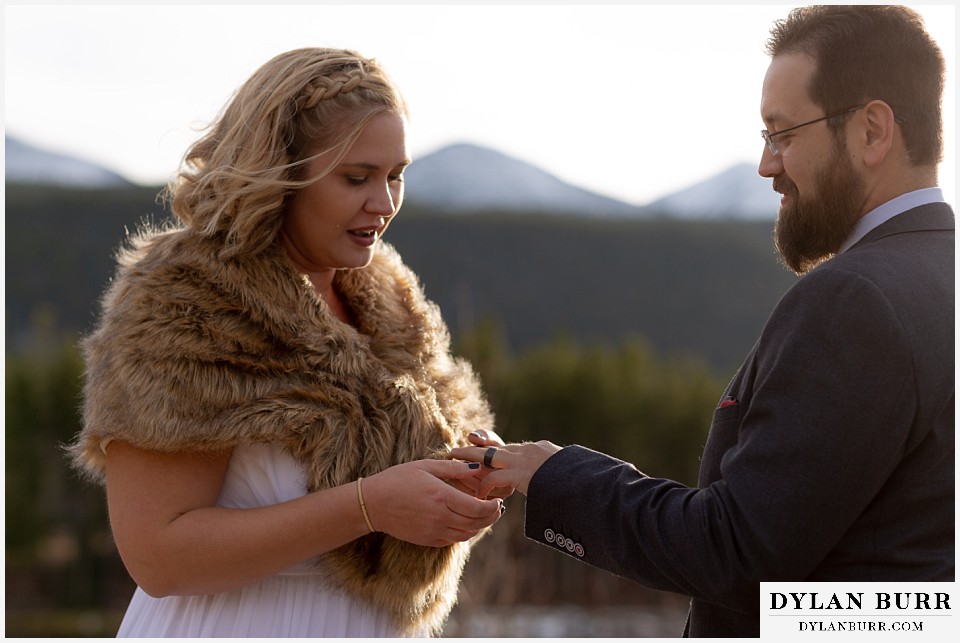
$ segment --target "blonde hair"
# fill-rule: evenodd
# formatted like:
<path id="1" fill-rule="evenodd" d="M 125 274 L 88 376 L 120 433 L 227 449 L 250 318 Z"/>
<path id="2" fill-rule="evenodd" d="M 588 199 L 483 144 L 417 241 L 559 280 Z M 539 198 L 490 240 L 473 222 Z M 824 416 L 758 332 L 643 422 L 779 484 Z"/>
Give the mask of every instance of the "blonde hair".
<path id="1" fill-rule="evenodd" d="M 280 54 L 259 68 L 238 90 L 206 134 L 186 151 L 179 173 L 164 193 L 174 215 L 187 227 L 203 235 L 222 239 L 221 257 L 260 252 L 275 241 L 287 200 L 296 190 L 321 177 L 304 177 L 304 166 L 317 155 L 336 150 L 330 168 L 336 165 L 359 135 L 365 124 L 376 114 L 390 111 L 407 116 L 406 104 L 395 86 L 377 62 L 346 49 L 304 48 Z"/>

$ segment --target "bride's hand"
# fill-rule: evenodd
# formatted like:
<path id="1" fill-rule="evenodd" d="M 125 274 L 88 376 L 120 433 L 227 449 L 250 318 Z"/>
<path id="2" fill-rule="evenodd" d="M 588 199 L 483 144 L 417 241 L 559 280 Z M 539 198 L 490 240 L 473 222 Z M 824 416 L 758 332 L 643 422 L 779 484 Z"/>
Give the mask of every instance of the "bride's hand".
<path id="1" fill-rule="evenodd" d="M 370 521 L 375 529 L 415 544 L 430 546 L 444 546 L 471 539 L 498 520 L 501 514 L 502 501 L 497 498 L 483 499 L 459 490 L 447 482 L 461 482 L 472 477 L 477 469 L 471 469 L 469 463 L 446 460 L 427 459 L 396 465 L 363 480 L 363 491 Z"/>

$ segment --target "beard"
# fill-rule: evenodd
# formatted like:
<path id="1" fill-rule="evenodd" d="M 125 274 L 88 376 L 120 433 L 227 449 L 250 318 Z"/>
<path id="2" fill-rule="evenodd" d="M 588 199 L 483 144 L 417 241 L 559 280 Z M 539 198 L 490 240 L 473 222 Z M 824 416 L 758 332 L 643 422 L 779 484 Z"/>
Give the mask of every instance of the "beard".
<path id="1" fill-rule="evenodd" d="M 805 274 L 835 254 L 848 237 L 859 218 L 866 199 L 865 181 L 857 174 L 849 157 L 845 141 L 834 146 L 834 152 L 831 158 L 815 177 L 815 190 L 810 197 L 800 197 L 795 184 L 784 174 L 774 178 L 773 190 L 790 197 L 787 205 L 780 207 L 774 231 L 774 242 L 783 264 L 798 275 Z"/>

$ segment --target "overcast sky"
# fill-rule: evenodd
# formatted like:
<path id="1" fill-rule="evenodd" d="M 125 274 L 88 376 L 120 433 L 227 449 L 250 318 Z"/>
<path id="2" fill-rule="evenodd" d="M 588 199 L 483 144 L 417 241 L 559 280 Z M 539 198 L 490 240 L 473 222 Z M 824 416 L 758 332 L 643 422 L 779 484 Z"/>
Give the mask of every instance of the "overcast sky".
<path id="1" fill-rule="evenodd" d="M 397 82 L 412 108 L 411 146 L 415 159 L 448 144 L 465 141 L 480 144 L 532 163 L 570 183 L 639 205 L 714 175 L 738 162 L 756 164 L 761 150 L 760 87 L 768 62 L 763 48 L 771 23 L 796 5 L 611 4 L 499 5 L 389 4 L 311 5 L 39 5 L 4 5 L 5 132 L 35 146 L 85 157 L 140 183 L 161 184 L 173 174 L 186 147 L 235 90 L 261 64 L 282 51 L 303 46 L 343 46 L 380 60 Z M 947 57 L 949 77 L 945 101 L 946 159 L 940 179 L 949 201 L 955 202 L 955 7 L 948 5 L 916 5 Z"/>

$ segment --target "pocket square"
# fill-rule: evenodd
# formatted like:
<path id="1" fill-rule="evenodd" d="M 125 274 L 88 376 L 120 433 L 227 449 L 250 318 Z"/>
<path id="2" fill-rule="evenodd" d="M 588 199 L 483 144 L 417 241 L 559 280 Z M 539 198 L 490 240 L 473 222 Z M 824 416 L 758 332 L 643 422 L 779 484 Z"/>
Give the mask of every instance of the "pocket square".
<path id="1" fill-rule="evenodd" d="M 739 400 L 731 396 L 726 396 L 720 403 L 718 407 L 720 409 L 726 408 L 732 406 L 739 404 Z"/>

